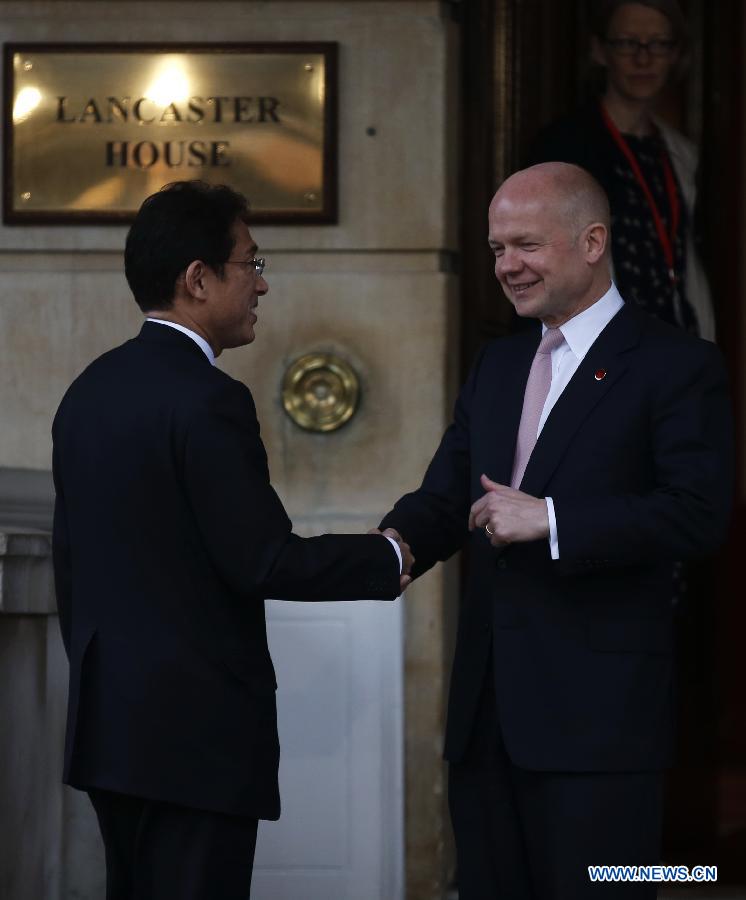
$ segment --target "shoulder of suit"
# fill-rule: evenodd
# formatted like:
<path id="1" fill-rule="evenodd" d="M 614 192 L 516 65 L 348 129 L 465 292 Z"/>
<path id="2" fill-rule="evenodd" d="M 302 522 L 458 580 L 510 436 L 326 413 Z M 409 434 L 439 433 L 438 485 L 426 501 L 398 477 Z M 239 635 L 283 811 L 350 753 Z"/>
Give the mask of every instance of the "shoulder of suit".
<path id="1" fill-rule="evenodd" d="M 529 327 L 513 333 L 491 339 L 480 348 L 470 368 L 470 378 L 477 380 L 486 372 L 492 372 L 495 366 L 509 365 L 512 360 L 517 360 L 534 353 L 539 340 L 539 328 L 537 322 L 537 327 Z"/>
<path id="2" fill-rule="evenodd" d="M 88 381 L 98 379 L 104 375 L 113 367 L 120 366 L 123 355 L 127 353 L 126 349 L 133 340 L 129 340 L 123 344 L 108 350 L 90 362 L 78 373 L 69 386 L 65 394 L 66 397 Z"/>
<path id="3" fill-rule="evenodd" d="M 240 380 L 234 378 L 216 366 L 200 367 L 200 377 L 189 377 L 189 391 L 178 388 L 174 391 L 174 402 L 186 410 L 199 408 L 205 411 L 224 412 L 230 411 L 243 412 L 250 410 L 252 415 L 255 415 L 255 405 L 250 388 Z"/>
<path id="4" fill-rule="evenodd" d="M 508 353 L 521 352 L 526 349 L 534 347 L 540 339 L 541 327 L 538 320 L 532 320 L 528 325 L 508 334 L 494 338 L 487 342 L 483 349 L 485 356 Z"/>
<path id="5" fill-rule="evenodd" d="M 240 401 L 245 401 L 249 399 L 253 402 L 253 397 L 250 388 L 243 382 L 227 374 L 227 373 L 215 366 L 212 370 L 210 382 L 209 393 L 213 395 L 221 395 L 233 398 Z"/>
<path id="6" fill-rule="evenodd" d="M 673 378 L 676 374 L 675 368 L 686 367 L 691 364 L 699 365 L 714 361 L 719 365 L 723 364 L 722 354 L 718 347 L 712 342 L 688 333 L 645 312 L 632 308 L 631 313 L 640 319 L 640 352 L 650 361 L 659 362 L 663 372 L 668 367 Z M 675 358 L 676 364 L 671 363 Z"/>
<path id="7" fill-rule="evenodd" d="M 105 352 L 90 363 L 74 380 L 66 392 L 65 397 L 94 385 L 108 382 L 124 386 L 131 378 L 133 385 L 138 383 L 138 372 L 145 368 L 149 369 L 147 377 L 152 380 L 154 389 L 151 396 L 157 396 L 160 403 L 167 397 L 177 407 L 186 410 L 197 405 L 213 403 L 220 398 L 223 403 L 233 401 L 254 406 L 251 392 L 246 385 L 194 353 L 186 353 L 175 356 L 166 355 L 159 351 L 157 344 L 149 344 L 133 338 Z M 141 391 L 143 386 L 138 385 L 136 390 Z"/>

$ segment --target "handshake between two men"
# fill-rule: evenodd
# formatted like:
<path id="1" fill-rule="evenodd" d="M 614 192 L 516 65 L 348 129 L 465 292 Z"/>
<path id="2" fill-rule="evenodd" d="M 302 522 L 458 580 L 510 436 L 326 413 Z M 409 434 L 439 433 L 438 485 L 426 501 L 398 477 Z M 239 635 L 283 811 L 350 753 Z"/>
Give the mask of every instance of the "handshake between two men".
<path id="1" fill-rule="evenodd" d="M 374 530 L 397 545 L 401 566 L 381 539 L 360 533 L 299 537 L 273 488 L 251 391 L 214 365 L 221 351 L 253 343 L 267 285 L 245 198 L 226 186 L 177 181 L 145 200 L 127 236 L 124 273 L 145 319 L 140 334 L 92 362 L 66 392 L 53 423 L 53 470 L 56 493 L 53 549 L 59 621 L 70 665 L 64 782 L 89 794 L 99 820 L 107 858 L 107 896 L 209 897 L 214 900 L 249 896 L 258 821 L 280 816 L 275 673 L 267 643 L 263 598 L 310 601 L 393 598 L 419 575 L 469 544 L 470 579 L 460 602 L 444 746 L 462 900 L 498 896 L 593 900 L 587 865 L 601 862 L 646 864 L 659 858 L 662 773 L 670 758 L 673 715 L 671 561 L 714 552 L 726 532 L 732 493 L 732 424 L 722 359 L 714 346 L 660 324 L 623 300 L 611 281 L 608 202 L 599 184 L 578 168 L 554 162 L 517 173 L 503 184 L 490 205 L 488 238 L 501 288 L 519 316 L 537 319 L 541 325 L 489 342 L 475 361 L 420 488 L 402 497 Z"/>

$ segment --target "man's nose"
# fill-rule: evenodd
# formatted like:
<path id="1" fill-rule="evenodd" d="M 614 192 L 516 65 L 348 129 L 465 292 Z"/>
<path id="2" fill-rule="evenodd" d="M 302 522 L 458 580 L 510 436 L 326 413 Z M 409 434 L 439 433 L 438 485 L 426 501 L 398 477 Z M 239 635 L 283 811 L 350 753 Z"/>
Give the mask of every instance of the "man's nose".
<path id="1" fill-rule="evenodd" d="M 522 267 L 522 262 L 518 254 L 511 250 L 505 249 L 501 255 L 496 258 L 495 271 L 498 276 L 505 275 L 519 271 Z"/>
<path id="2" fill-rule="evenodd" d="M 263 275 L 259 275 L 257 280 L 256 287 L 256 293 L 263 295 L 267 293 L 269 289 L 269 287 Z"/>

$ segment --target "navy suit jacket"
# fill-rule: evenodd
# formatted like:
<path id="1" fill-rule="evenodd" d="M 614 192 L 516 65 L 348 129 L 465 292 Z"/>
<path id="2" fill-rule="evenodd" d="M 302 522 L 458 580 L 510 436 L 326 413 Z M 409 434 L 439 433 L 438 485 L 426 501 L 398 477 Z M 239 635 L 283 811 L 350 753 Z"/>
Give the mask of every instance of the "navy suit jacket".
<path id="1" fill-rule="evenodd" d="M 302 539 L 292 534 L 291 523 L 269 481 L 267 462 L 250 390 L 213 366 L 192 339 L 169 327 L 146 322 L 139 336 L 96 360 L 70 387 L 55 417 L 53 467 L 56 492 L 53 544 L 58 606 L 63 637 L 71 664 L 64 776 L 66 783 L 84 789 L 92 787 L 209 810 L 271 819 L 279 816 L 275 675 L 267 644 L 263 599 L 273 597 L 295 600 L 394 599 L 399 592 L 398 560 L 389 543 L 379 536 L 347 535 Z"/>
<path id="2" fill-rule="evenodd" d="M 669 761 L 672 733 L 672 616 L 671 561 L 711 553 L 725 537 L 731 500 L 732 450 L 731 418 L 724 369 L 715 345 L 686 335 L 625 305 L 597 338 L 548 417 L 526 469 L 520 489 L 537 497 L 552 496 L 556 510 L 560 560 L 552 561 L 548 539 L 494 549 L 481 529 L 468 533 L 469 506 L 483 494 L 479 474 L 509 485 L 526 381 L 540 335 L 538 329 L 491 342 L 479 356 L 458 399 L 454 416 L 418 490 L 403 497 L 381 523 L 396 528 L 411 545 L 416 561 L 415 576 L 469 543 L 471 572 L 461 604 L 449 704 L 445 755 L 458 762 L 466 749 L 491 649 L 499 722 L 511 761 L 530 770 L 579 771 L 651 770 Z"/>

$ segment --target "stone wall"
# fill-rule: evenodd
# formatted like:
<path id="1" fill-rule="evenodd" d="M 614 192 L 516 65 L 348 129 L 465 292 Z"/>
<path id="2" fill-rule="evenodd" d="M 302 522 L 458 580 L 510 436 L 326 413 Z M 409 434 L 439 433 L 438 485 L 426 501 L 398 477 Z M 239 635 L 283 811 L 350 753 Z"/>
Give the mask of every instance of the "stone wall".
<path id="1" fill-rule="evenodd" d="M 2 836 L 0 843 L 0 897 L 15 900 L 30 898 L 57 900 L 62 860 L 63 789 L 60 780 L 62 761 L 67 668 L 55 613 L 49 534 L 19 529 L 0 530 L 0 723 L 0 785 Z"/>

